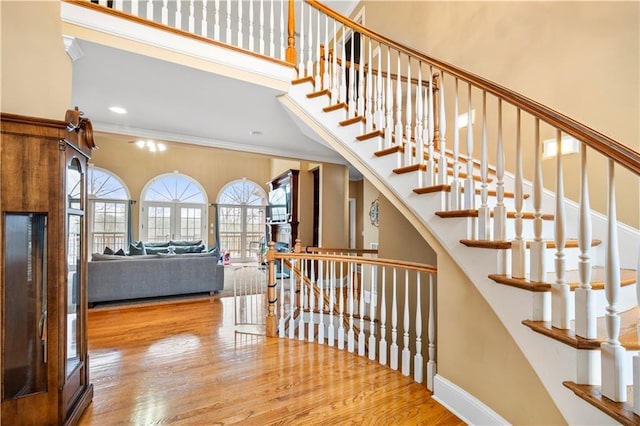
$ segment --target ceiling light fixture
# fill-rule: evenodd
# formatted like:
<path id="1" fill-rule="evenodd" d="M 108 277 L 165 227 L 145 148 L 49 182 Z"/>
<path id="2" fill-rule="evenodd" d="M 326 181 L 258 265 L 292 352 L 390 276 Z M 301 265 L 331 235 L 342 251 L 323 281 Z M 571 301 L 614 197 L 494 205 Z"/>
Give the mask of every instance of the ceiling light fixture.
<path id="1" fill-rule="evenodd" d="M 112 106 L 108 108 L 110 111 L 119 114 L 127 114 L 127 110 L 125 108 L 117 106 Z"/>
<path id="2" fill-rule="evenodd" d="M 158 143 L 152 140 L 138 140 L 134 142 L 138 148 L 142 149 L 146 148 L 147 149 L 151 152 L 163 152 L 167 150 L 167 148 L 166 144 L 162 143 Z"/>
<path id="3" fill-rule="evenodd" d="M 250 135 L 255 136 L 260 136 L 264 133 L 261 131 L 257 130 L 253 130 L 249 132 Z"/>

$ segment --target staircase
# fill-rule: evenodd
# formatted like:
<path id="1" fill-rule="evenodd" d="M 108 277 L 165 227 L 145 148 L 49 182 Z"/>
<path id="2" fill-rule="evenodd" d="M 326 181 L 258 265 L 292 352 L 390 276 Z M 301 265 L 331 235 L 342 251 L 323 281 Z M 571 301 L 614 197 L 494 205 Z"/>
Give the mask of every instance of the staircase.
<path id="1" fill-rule="evenodd" d="M 315 1 L 297 4 L 302 9 L 301 44 L 297 57 L 285 49 L 284 36 L 280 38 L 279 60 L 286 58 L 296 64 L 299 76 L 279 99 L 306 133 L 312 133 L 330 145 L 366 176 L 411 222 L 442 259 L 452 259 L 486 301 L 533 368 L 568 424 L 640 424 L 640 345 L 636 328 L 639 316 L 637 290 L 640 234 L 636 228 L 617 222 L 615 194 L 625 190 L 615 186 L 616 171 L 626 168 L 637 177 L 640 173 L 639 153 L 573 120 L 494 83 L 400 45 L 341 16 Z M 557 188 L 554 193 L 544 188 L 541 161 L 542 139 L 552 135 L 560 155 L 565 135 L 580 141 L 580 171 L 563 170 L 563 155 L 555 156 L 555 182 L 544 184 Z M 608 177 L 606 214 L 590 209 L 587 158 L 591 164 L 605 165 Z M 484 415 L 460 402 L 444 377 L 436 377 L 435 392 L 452 410 L 475 423 L 498 422 L 499 416 Z M 332 35 L 354 32 L 362 35 L 360 58 L 348 57 L 344 39 Z M 469 121 L 465 130 L 451 125 L 462 111 L 471 114 L 478 111 L 480 125 Z M 565 179 L 577 179 L 580 195 L 577 203 L 564 196 Z M 524 157 L 534 167 L 531 181 L 524 180 Z M 502 129 L 507 126 L 517 129 L 516 141 L 504 136 Z M 439 270 L 438 286 L 445 286 L 451 277 Z M 504 145 L 515 145 L 515 156 L 507 158 Z M 495 151 L 496 165 L 488 165 L 489 148 Z M 496 143 L 489 142 L 488 127 L 497 133 Z M 293 38 L 292 17 L 289 18 L 289 35 Z"/>

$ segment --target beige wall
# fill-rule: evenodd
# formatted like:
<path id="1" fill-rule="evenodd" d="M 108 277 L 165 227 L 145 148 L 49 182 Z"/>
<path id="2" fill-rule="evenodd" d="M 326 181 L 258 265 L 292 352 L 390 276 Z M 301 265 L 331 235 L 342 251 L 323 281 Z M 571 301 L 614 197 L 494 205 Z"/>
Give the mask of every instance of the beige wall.
<path id="1" fill-rule="evenodd" d="M 67 109 L 71 108 L 71 87 L 72 71 L 71 60 L 66 54 L 62 38 L 62 25 L 60 19 L 60 1 L 0 1 L 1 17 L 1 112 L 63 120 Z"/>
<path id="2" fill-rule="evenodd" d="M 437 1 L 420 2 L 402 1 L 364 1 L 367 27 L 433 57 L 463 68 L 523 94 L 579 121 L 640 152 L 640 40 L 640 2 L 499 2 Z M 640 182 L 631 173 L 618 168 L 617 177 L 618 219 L 635 227 L 640 226 Z M 606 162 L 596 154 L 589 155 L 592 208 L 605 212 Z M 512 171 L 515 146 L 514 110 L 506 107 L 504 137 L 508 171 Z M 565 162 L 565 179 L 566 195 L 575 200 L 578 196 L 578 155 L 569 155 Z M 533 150 L 532 145 L 533 131 L 524 132 L 525 160 L 525 177 L 531 181 Z M 553 190 L 555 186 L 555 171 L 551 160 L 544 160 L 544 185 Z M 495 122 L 489 121 L 489 161 L 495 165 Z M 476 108 L 475 149 L 478 158 L 480 150 L 480 104 L 473 102 Z M 466 109 L 466 84 L 460 90 L 464 94 L 461 107 Z M 495 110 L 495 99 L 488 97 L 489 110 Z M 543 129 L 542 138 L 554 137 L 553 132 Z M 525 129 L 531 129 L 530 118 L 524 115 Z M 448 101 L 448 114 L 454 113 L 452 103 Z M 474 98 L 479 102 L 481 93 L 474 91 Z M 452 140 L 450 123 L 448 141 Z"/>
<path id="3" fill-rule="evenodd" d="M 158 175 L 175 171 L 189 176 L 197 181 L 204 187 L 210 204 L 215 203 L 219 192 L 227 183 L 244 177 L 260 186 L 267 191 L 266 181 L 270 180 L 271 158 L 267 156 L 178 143 L 167 143 L 168 151 L 152 153 L 141 149 L 123 139 L 98 134 L 96 141 L 99 149 L 94 152 L 90 162 L 96 166 L 104 168 L 114 173 L 125 182 L 133 199 L 138 201 L 133 210 L 134 239 L 138 239 L 140 199 L 141 191 L 150 180 Z M 209 245 L 214 245 L 214 207 L 209 207 Z"/>
<path id="4" fill-rule="evenodd" d="M 363 202 L 363 192 L 364 180 L 349 181 L 349 198 L 354 198 L 356 203 L 356 210 L 355 217 L 356 215 L 355 234 L 355 248 L 360 249 L 365 248 L 363 244 L 363 224 L 365 219 L 364 214 L 365 214 Z"/>
<path id="5" fill-rule="evenodd" d="M 320 171 L 320 246 L 335 248 L 339 248 L 348 247 L 348 196 L 349 192 L 348 185 L 348 171 L 347 167 L 343 165 L 322 163 Z"/>
<path id="6" fill-rule="evenodd" d="M 370 249 L 372 243 L 379 243 L 379 228 L 371 224 L 369 213 L 373 201 L 379 198 L 379 192 L 371 182 L 365 178 L 363 181 L 363 191 L 362 189 L 363 197 L 363 229 L 362 233 L 363 241 L 363 248 Z"/>

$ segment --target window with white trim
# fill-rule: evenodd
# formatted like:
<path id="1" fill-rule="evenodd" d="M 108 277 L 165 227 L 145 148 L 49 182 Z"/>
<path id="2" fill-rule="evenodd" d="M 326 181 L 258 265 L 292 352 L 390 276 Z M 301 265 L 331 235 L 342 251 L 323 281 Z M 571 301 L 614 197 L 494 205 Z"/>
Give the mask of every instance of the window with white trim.
<path id="1" fill-rule="evenodd" d="M 129 238 L 128 234 L 129 208 L 129 192 L 122 180 L 110 171 L 92 165 L 88 171 L 88 193 L 89 233 L 90 249 L 92 253 L 102 253 L 107 246 L 115 252 L 121 248 L 127 252 Z"/>

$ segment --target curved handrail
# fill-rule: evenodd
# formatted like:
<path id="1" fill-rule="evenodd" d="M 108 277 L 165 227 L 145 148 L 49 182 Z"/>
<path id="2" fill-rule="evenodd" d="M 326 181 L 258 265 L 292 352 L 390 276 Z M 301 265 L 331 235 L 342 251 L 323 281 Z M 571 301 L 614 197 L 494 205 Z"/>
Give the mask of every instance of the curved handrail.
<path id="1" fill-rule="evenodd" d="M 358 255 L 371 254 L 378 254 L 378 249 L 360 249 L 338 248 L 333 248 L 315 247 L 309 246 L 304 249 L 305 252 L 310 253 L 321 253 L 319 254 L 326 253 L 324 254 L 333 253 L 350 253 Z"/>
<path id="2" fill-rule="evenodd" d="M 307 253 L 301 253 L 289 252 L 283 253 L 273 252 L 273 259 L 293 259 L 314 260 L 333 261 L 352 262 L 357 261 L 358 263 L 385 266 L 401 268 L 430 273 L 437 273 L 437 268 L 434 266 L 413 262 L 401 261 L 392 259 L 380 258 L 368 258 L 340 255 L 322 255 Z"/>
<path id="3" fill-rule="evenodd" d="M 538 118 L 585 143 L 590 147 L 623 166 L 637 175 L 640 175 L 640 153 L 625 145 L 563 114 L 537 102 L 525 96 L 484 78 L 442 61 L 428 56 L 416 50 L 401 44 L 366 28 L 315 0 L 305 0 L 306 3 L 346 26 L 376 41 L 424 62 L 473 85 L 506 101 Z"/>

